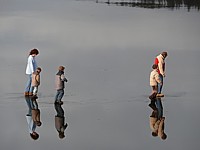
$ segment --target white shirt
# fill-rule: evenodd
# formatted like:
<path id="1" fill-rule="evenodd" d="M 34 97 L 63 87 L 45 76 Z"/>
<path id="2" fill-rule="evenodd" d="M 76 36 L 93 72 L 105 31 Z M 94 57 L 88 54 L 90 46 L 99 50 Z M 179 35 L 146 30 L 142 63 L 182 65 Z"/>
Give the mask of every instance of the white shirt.
<path id="1" fill-rule="evenodd" d="M 31 74 L 35 71 L 37 67 L 37 63 L 36 62 L 35 57 L 34 57 L 31 55 L 29 55 L 26 68 L 26 74 Z"/>

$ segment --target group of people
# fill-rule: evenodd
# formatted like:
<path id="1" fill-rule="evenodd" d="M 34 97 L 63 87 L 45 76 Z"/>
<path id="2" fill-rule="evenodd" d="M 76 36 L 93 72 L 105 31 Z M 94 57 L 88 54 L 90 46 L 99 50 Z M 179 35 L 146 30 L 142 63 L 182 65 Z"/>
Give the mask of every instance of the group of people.
<path id="1" fill-rule="evenodd" d="M 150 116 L 150 127 L 152 131 L 152 136 L 158 136 L 162 139 L 164 140 L 168 137 L 167 136 L 164 131 L 164 125 L 165 117 L 163 117 L 163 108 L 162 104 L 161 97 L 164 97 L 164 95 L 162 92 L 162 90 L 164 78 L 166 76 L 165 69 L 165 59 L 168 55 L 169 54 L 165 51 L 155 57 L 154 63 L 152 66 L 152 70 L 150 74 L 150 85 L 152 89 L 151 95 L 149 97 L 150 101 L 149 108 L 150 106 L 152 108 L 152 112 Z"/>
<path id="2" fill-rule="evenodd" d="M 39 138 L 39 134 L 36 130 L 36 128 L 41 126 L 42 124 L 40 117 L 40 112 L 39 105 L 38 105 L 36 97 L 32 96 L 25 96 L 25 100 L 27 104 L 28 108 L 28 111 L 26 115 L 27 125 L 28 123 L 28 129 L 30 136 L 33 140 L 37 140 Z M 65 137 L 65 133 L 64 132 L 68 125 L 65 121 L 64 109 L 62 108 L 61 104 L 57 103 L 54 103 L 54 107 L 56 112 L 55 119 L 55 127 L 59 138 L 62 139 Z"/>
<path id="3" fill-rule="evenodd" d="M 150 96 L 149 97 L 150 99 L 154 99 L 156 97 L 164 97 L 164 93 L 163 95 L 162 90 L 164 78 L 166 76 L 165 69 L 165 59 L 168 55 L 169 54 L 165 51 L 163 52 L 157 56 L 156 57 L 154 61 L 154 65 L 153 63 L 152 68 L 153 69 L 150 74 L 150 85 L 152 88 L 152 92 Z"/>
<path id="4" fill-rule="evenodd" d="M 39 50 L 37 49 L 32 49 L 29 54 L 26 69 L 26 73 L 28 76 L 28 80 L 26 84 L 25 89 L 24 95 L 27 96 L 32 96 L 36 98 L 37 98 L 38 88 L 40 84 L 40 72 L 42 71 L 41 67 L 38 67 L 37 64 L 35 57 L 39 54 Z M 56 73 L 55 80 L 55 88 L 57 92 L 56 91 L 55 99 L 55 103 L 63 104 L 63 101 L 61 101 L 64 95 L 65 82 L 67 82 L 68 81 L 65 76 L 64 73 L 65 67 L 63 66 L 59 66 L 58 68 L 58 72 Z"/>
<path id="5" fill-rule="evenodd" d="M 39 54 L 39 50 L 37 49 L 32 49 L 29 54 L 26 69 L 26 73 L 28 77 L 27 83 L 26 83 L 24 95 L 28 108 L 28 112 L 26 116 L 29 132 L 32 139 L 36 140 L 39 138 L 39 134 L 34 130 L 36 130 L 36 126 L 41 126 L 42 123 L 40 119 L 40 110 L 38 107 L 37 98 L 38 100 L 38 88 L 40 84 L 40 74 L 42 70 L 41 67 L 38 67 L 37 64 L 35 57 Z M 65 137 L 64 132 L 68 125 L 65 122 L 64 111 L 61 106 L 63 103 L 62 99 L 64 95 L 65 82 L 69 81 L 65 77 L 64 73 L 65 67 L 63 66 L 58 66 L 58 71 L 55 76 L 55 87 L 56 91 L 54 103 L 54 107 L 57 113 L 55 117 L 55 127 L 59 134 L 59 138 L 61 138 L 61 139 Z"/>
<path id="6" fill-rule="evenodd" d="M 165 59 L 168 55 L 166 51 L 165 51 L 155 57 L 154 63 L 152 66 L 152 70 L 150 74 L 150 85 L 152 89 L 151 96 L 150 94 L 149 98 L 151 101 L 149 105 L 153 110 L 153 111 L 150 117 L 150 126 L 153 131 L 152 130 L 152 135 L 155 136 L 159 135 L 162 139 L 166 139 L 166 134 L 162 131 L 164 131 L 164 123 L 163 110 L 161 101 L 161 97 L 164 97 L 164 94 L 162 92 L 163 82 L 165 75 L 166 77 L 165 70 Z M 32 49 L 29 54 L 26 69 L 26 73 L 28 76 L 28 80 L 26 85 L 24 94 L 29 110 L 28 114 L 26 116 L 29 127 L 29 131 L 32 138 L 37 140 L 39 136 L 35 131 L 36 126 L 41 126 L 40 116 L 40 112 L 36 99 L 38 98 L 37 94 L 38 92 L 38 88 L 40 84 L 40 74 L 42 70 L 41 67 L 37 67 L 37 63 L 35 58 L 39 53 L 38 49 Z M 69 81 L 65 77 L 64 73 L 65 67 L 63 66 L 59 66 L 58 71 L 55 76 L 55 85 L 56 91 L 54 103 L 55 111 L 56 109 L 57 114 L 55 117 L 55 126 L 59 134 L 59 138 L 64 138 L 64 130 L 66 129 L 67 125 L 64 120 L 64 111 L 61 106 L 63 103 L 62 99 L 64 95 L 65 82 Z"/>

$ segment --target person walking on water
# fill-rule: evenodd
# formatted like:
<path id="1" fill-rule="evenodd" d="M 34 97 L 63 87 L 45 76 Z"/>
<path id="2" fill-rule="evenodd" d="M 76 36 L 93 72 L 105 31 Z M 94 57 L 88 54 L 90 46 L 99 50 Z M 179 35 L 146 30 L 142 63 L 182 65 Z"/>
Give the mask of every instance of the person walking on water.
<path id="1" fill-rule="evenodd" d="M 32 83 L 31 84 L 33 85 L 31 85 L 33 89 L 33 96 L 36 97 L 37 97 L 38 89 L 38 88 L 40 84 L 40 75 L 41 69 L 39 66 L 34 73 L 32 75 Z"/>
<path id="2" fill-rule="evenodd" d="M 165 51 L 163 52 L 156 57 L 154 61 L 154 64 L 158 65 L 158 69 L 159 77 L 161 81 L 161 83 L 158 83 L 158 92 L 157 96 L 160 97 L 164 97 L 164 94 L 162 94 L 163 81 L 165 76 L 166 76 L 165 69 L 165 59 L 168 55 L 169 54 Z"/>
<path id="3" fill-rule="evenodd" d="M 63 103 L 63 101 L 61 101 L 64 95 L 65 82 L 66 82 L 68 81 L 65 76 L 64 73 L 65 67 L 63 66 L 59 66 L 58 68 L 58 72 L 56 73 L 55 82 L 55 86 L 57 93 L 56 91 L 55 102 L 53 103 L 57 103 L 62 105 Z"/>
<path id="4" fill-rule="evenodd" d="M 35 72 L 37 68 L 37 63 L 35 59 L 35 55 L 36 57 L 39 53 L 38 49 L 32 49 L 29 54 L 29 55 L 26 68 L 26 73 L 28 76 L 28 80 L 26 84 L 25 89 L 24 95 L 27 96 L 32 96 L 33 94 L 33 88 L 31 87 L 32 77 L 33 72 Z"/>
<path id="5" fill-rule="evenodd" d="M 150 85 L 152 88 L 152 92 L 150 96 L 148 97 L 152 100 L 155 99 L 156 96 L 158 92 L 158 84 L 162 84 L 160 79 L 159 76 L 158 69 L 158 65 L 157 64 L 153 64 L 152 69 L 153 69 L 150 74 Z"/>

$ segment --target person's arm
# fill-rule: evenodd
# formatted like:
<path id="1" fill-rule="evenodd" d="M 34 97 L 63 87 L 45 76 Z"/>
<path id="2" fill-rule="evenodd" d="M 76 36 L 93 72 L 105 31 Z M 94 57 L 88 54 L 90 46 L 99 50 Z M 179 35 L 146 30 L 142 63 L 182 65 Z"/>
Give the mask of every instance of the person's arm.
<path id="1" fill-rule="evenodd" d="M 162 76 L 165 77 L 165 76 L 164 67 L 163 69 L 164 65 L 163 67 L 164 63 L 164 60 L 160 60 L 160 62 L 158 64 L 159 71 Z"/>
<path id="2" fill-rule="evenodd" d="M 154 64 L 157 64 L 157 66 L 159 62 L 157 57 L 156 59 L 155 57 Z"/>
<path id="3" fill-rule="evenodd" d="M 28 69 L 30 72 L 31 73 L 35 72 L 34 71 L 33 61 L 33 57 L 31 56 L 29 56 L 28 61 Z"/>
<path id="4" fill-rule="evenodd" d="M 161 81 L 159 77 L 159 74 L 156 74 L 155 76 L 155 80 L 159 83 L 161 83 Z"/>
<path id="5" fill-rule="evenodd" d="M 38 87 L 40 84 L 40 75 L 36 75 L 36 80 Z"/>
<path id="6" fill-rule="evenodd" d="M 63 73 L 61 76 L 61 80 L 67 82 L 68 81 L 64 75 Z"/>
<path id="7" fill-rule="evenodd" d="M 35 131 L 36 127 L 36 126 L 33 121 L 32 116 L 26 116 L 27 121 L 28 125 L 28 129 L 29 133 L 33 133 Z"/>

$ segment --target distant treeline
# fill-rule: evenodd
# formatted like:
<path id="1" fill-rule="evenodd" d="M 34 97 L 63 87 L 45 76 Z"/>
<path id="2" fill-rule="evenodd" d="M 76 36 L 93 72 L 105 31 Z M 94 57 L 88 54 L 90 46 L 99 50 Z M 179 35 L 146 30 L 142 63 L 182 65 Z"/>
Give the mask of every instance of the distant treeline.
<path id="1" fill-rule="evenodd" d="M 182 7 L 186 7 L 188 10 L 188 12 L 191 8 L 196 9 L 199 11 L 200 9 L 200 0 L 96 0 L 97 3 L 106 3 L 110 5 L 110 4 L 123 6 L 134 7 L 152 8 L 170 8 L 172 9 L 177 8 L 175 9 Z"/>

